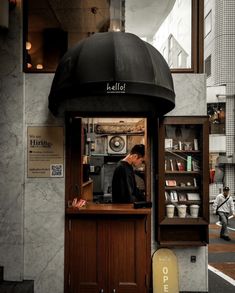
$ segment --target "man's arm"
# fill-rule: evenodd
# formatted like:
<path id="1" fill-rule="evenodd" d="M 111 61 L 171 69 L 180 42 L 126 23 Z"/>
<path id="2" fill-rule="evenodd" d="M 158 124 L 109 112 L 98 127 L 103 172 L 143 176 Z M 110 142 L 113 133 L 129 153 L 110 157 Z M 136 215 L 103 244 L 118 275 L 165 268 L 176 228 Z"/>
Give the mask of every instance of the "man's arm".
<path id="1" fill-rule="evenodd" d="M 135 200 L 138 201 L 145 201 L 146 199 L 146 195 L 145 197 L 144 191 L 140 190 L 137 186 L 135 192 Z"/>

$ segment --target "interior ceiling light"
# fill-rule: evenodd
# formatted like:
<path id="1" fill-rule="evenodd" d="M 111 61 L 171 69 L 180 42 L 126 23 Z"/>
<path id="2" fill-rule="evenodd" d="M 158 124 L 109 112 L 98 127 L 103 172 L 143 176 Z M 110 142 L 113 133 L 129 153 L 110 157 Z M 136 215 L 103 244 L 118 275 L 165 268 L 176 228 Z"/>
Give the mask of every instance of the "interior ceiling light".
<path id="1" fill-rule="evenodd" d="M 29 54 L 27 50 L 26 55 L 26 59 L 27 67 L 28 69 L 32 68 L 32 63 L 30 54 Z"/>
<path id="2" fill-rule="evenodd" d="M 41 64 L 37 64 L 36 68 L 40 70 L 43 69 L 43 65 Z"/>
<path id="3" fill-rule="evenodd" d="M 111 19 L 110 22 L 110 27 L 109 31 L 118 32 L 120 32 L 121 31 L 120 26 L 121 28 L 120 19 Z"/>
<path id="4" fill-rule="evenodd" d="M 30 50 L 32 46 L 32 44 L 31 43 L 27 41 L 26 44 L 26 50 Z"/>

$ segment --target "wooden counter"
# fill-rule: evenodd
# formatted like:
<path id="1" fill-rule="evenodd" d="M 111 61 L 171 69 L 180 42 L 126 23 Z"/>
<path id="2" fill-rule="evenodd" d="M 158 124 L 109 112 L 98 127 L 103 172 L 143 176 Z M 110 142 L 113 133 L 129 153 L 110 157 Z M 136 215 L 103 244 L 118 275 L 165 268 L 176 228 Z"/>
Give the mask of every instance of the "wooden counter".
<path id="1" fill-rule="evenodd" d="M 88 202 L 86 206 L 79 209 L 75 208 L 66 208 L 66 215 L 87 214 L 110 214 L 135 215 L 147 215 L 151 213 L 151 209 L 149 208 L 143 208 L 135 209 L 132 204 L 97 204 L 92 202 Z"/>

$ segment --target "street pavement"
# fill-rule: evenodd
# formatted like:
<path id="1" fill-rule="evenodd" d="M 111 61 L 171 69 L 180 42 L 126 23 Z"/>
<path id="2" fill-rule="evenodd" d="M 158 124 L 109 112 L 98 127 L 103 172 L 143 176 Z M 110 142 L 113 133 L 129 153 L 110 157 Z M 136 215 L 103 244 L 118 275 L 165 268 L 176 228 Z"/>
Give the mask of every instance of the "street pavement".
<path id="1" fill-rule="evenodd" d="M 234 286 L 217 275 L 209 270 L 209 276 L 208 274 L 209 280 L 209 293 L 234 293 L 235 291 L 235 286 Z"/>
<path id="2" fill-rule="evenodd" d="M 235 218 L 229 219 L 229 235 L 232 241 L 226 241 L 220 238 L 219 239 L 220 231 L 220 227 L 218 223 L 210 224 L 209 229 L 209 234 L 210 242 L 208 248 L 208 261 L 210 266 L 218 270 L 224 274 L 229 277 L 233 284 L 227 281 L 210 270 L 209 271 L 209 293 L 235 293 Z M 217 217 L 214 222 L 218 221 Z"/>

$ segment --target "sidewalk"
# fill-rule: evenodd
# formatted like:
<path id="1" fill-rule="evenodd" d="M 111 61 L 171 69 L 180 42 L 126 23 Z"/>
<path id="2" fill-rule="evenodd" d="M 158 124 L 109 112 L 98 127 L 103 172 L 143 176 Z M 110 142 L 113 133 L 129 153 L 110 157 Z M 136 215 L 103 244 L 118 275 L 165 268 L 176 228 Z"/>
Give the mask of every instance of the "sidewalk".
<path id="1" fill-rule="evenodd" d="M 229 225 L 234 231 L 230 230 L 229 231 L 229 235 L 232 240 L 230 241 L 226 241 L 220 238 L 219 239 L 220 232 L 220 228 L 219 226 L 215 224 L 211 224 L 209 227 L 209 236 L 210 242 L 208 248 L 208 252 L 209 254 L 208 259 L 209 265 L 217 269 L 234 280 L 235 280 L 235 222 L 235 218 L 229 220 Z"/>

